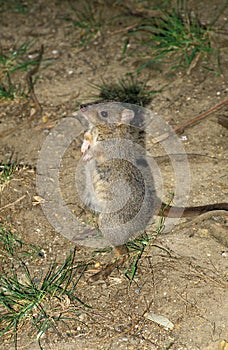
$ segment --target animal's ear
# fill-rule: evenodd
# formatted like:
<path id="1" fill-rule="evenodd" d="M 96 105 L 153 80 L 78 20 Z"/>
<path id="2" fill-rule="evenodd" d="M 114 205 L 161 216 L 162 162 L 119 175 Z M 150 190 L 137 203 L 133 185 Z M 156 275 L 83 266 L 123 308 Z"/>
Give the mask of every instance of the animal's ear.
<path id="1" fill-rule="evenodd" d="M 134 117 L 134 111 L 129 109 L 124 109 L 121 114 L 121 123 L 129 124 L 133 119 Z"/>

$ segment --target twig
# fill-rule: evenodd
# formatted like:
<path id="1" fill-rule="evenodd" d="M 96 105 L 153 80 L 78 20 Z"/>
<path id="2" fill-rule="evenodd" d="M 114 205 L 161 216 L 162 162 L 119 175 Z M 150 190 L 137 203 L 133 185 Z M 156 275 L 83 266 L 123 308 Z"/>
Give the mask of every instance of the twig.
<path id="1" fill-rule="evenodd" d="M 115 31 L 108 31 L 108 33 L 114 35 L 119 34 L 124 32 L 128 32 L 130 30 L 135 28 L 136 26 L 136 24 L 131 24 L 133 25 L 130 25 L 126 27 L 119 29 Z"/>
<path id="2" fill-rule="evenodd" d="M 131 7 L 127 5 L 124 6 L 124 7 L 128 12 L 128 14 L 138 17 L 147 18 L 161 18 L 162 16 L 162 11 L 160 10 L 152 10 L 140 8 Z"/>
<path id="3" fill-rule="evenodd" d="M 203 119 L 209 115 L 223 107 L 223 106 L 228 105 L 228 100 L 226 100 L 216 105 L 210 109 L 202 113 L 195 117 L 177 125 L 177 126 L 173 128 L 174 131 L 178 133 L 178 132 L 182 132 L 185 128 Z M 170 135 L 169 133 L 165 133 L 153 139 L 153 143 L 157 143 L 162 141 L 169 137 Z"/>
<path id="4" fill-rule="evenodd" d="M 226 100 L 218 104 L 210 109 L 198 115 L 198 116 L 188 120 L 182 123 L 177 125 L 174 129 L 175 132 L 180 132 L 186 127 L 198 121 L 203 119 L 215 111 L 220 109 L 221 108 L 225 105 L 228 105 L 228 100 Z"/>
<path id="5" fill-rule="evenodd" d="M 30 94 L 30 96 L 34 103 L 37 109 L 37 113 L 39 110 L 41 113 L 42 109 L 42 108 L 35 94 L 34 87 L 34 85 L 32 77 L 38 72 L 42 58 L 44 51 L 44 47 L 42 44 L 37 58 L 37 64 L 27 73 L 26 78 L 27 83 L 29 88 Z"/>
<path id="6" fill-rule="evenodd" d="M 7 208 L 13 206 L 22 200 L 27 196 L 25 195 L 23 195 L 23 196 L 19 198 L 15 201 L 4 206 L 0 208 L 0 211 L 2 211 L 2 210 Z"/>

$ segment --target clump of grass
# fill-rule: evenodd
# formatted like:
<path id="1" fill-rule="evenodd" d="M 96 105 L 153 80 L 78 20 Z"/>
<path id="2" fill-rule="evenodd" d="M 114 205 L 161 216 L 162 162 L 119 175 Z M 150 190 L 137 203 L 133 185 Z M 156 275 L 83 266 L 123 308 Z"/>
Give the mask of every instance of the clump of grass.
<path id="1" fill-rule="evenodd" d="M 9 229 L 5 227 L 0 223 L 0 250 L 1 256 L 5 258 L 4 260 L 10 259 L 12 258 L 14 259 L 27 257 L 28 258 L 33 258 L 38 256 L 42 256 L 41 249 L 41 248 L 34 245 L 29 244 L 21 240 L 18 236 L 13 233 Z"/>
<path id="2" fill-rule="evenodd" d="M 23 163 L 19 163 L 12 161 L 10 158 L 8 161 L 1 163 L 0 161 L 0 191 L 2 191 L 7 184 L 13 178 L 15 173 L 21 169 L 26 169 L 26 165 L 21 164 Z"/>
<path id="3" fill-rule="evenodd" d="M 213 48 L 211 33 L 212 28 L 219 17 L 224 11 L 227 6 L 227 4 L 222 7 L 217 17 L 208 25 L 203 25 L 194 13 L 186 8 L 185 1 L 179 1 L 176 9 L 172 9 L 169 11 L 161 10 L 161 15 L 157 17 L 144 18 L 135 28 L 129 31 L 128 36 L 137 40 L 140 40 L 140 46 L 146 47 L 146 54 L 139 57 L 145 62 L 139 67 L 139 71 L 148 66 L 151 66 L 156 63 L 168 63 L 173 62 L 171 69 L 186 68 L 190 71 L 197 63 L 201 56 L 207 56 L 213 54 L 218 55 L 217 49 Z M 217 62 L 220 69 L 219 60 L 218 59 Z"/>
<path id="4" fill-rule="evenodd" d="M 16 12 L 22 14 L 26 14 L 29 12 L 28 3 L 30 2 L 31 4 L 31 1 L 26 1 L 16 0 L 0 0 L 0 10 L 10 12 Z"/>
<path id="5" fill-rule="evenodd" d="M 166 249 L 154 243 L 150 242 L 155 241 L 156 237 L 161 233 L 164 227 L 164 223 L 165 219 L 162 215 L 159 220 L 158 226 L 157 230 L 153 236 L 149 236 L 145 234 L 134 240 L 127 243 L 127 247 L 129 251 L 131 254 L 131 258 L 129 262 L 129 266 L 126 269 L 124 273 L 128 280 L 132 283 L 135 277 L 136 273 L 138 269 L 138 265 L 140 261 L 147 246 L 149 245 L 157 247 L 160 249 L 167 251 Z"/>
<path id="6" fill-rule="evenodd" d="M 0 163 L 0 191 L 2 191 L 4 187 L 13 177 L 13 175 L 16 169 L 16 165 L 13 163 L 6 163 L 2 165 Z"/>
<path id="7" fill-rule="evenodd" d="M 102 33 L 102 29 L 105 23 L 104 17 L 102 13 L 102 10 L 99 10 L 89 2 L 85 2 L 82 9 L 83 10 L 75 9 L 76 20 L 70 20 L 73 24 L 76 27 L 80 29 L 80 32 L 77 38 L 79 45 L 83 47 L 84 48 L 95 41 L 100 38 Z"/>
<path id="8" fill-rule="evenodd" d="M 17 94 L 17 89 L 19 92 L 19 89 L 17 88 L 12 84 L 8 73 L 6 73 L 4 79 L 4 81 L 0 83 L 0 98 L 10 99 L 13 100 L 15 95 Z"/>
<path id="9" fill-rule="evenodd" d="M 8 99 L 13 100 L 17 97 L 23 97 L 26 95 L 25 92 L 25 88 L 23 88 L 21 83 L 13 83 L 8 73 L 6 72 L 4 72 L 4 76 L 5 75 L 0 83 L 0 99 Z"/>
<path id="10" fill-rule="evenodd" d="M 7 52 L 0 46 L 0 75 L 1 79 L 0 86 L 0 98 L 4 98 L 13 99 L 17 96 L 20 97 L 26 95 L 25 88 L 23 88 L 21 83 L 14 83 L 12 78 L 14 73 L 20 71 L 28 72 L 30 68 L 38 63 L 35 59 L 29 58 L 28 53 L 31 48 L 33 44 L 27 40 L 21 45 L 17 48 L 12 49 Z"/>
<path id="11" fill-rule="evenodd" d="M 22 241 L 2 228 L 1 233 L 3 236 L 3 247 L 6 254 L 10 259 L 10 264 L 17 266 L 10 269 L 10 272 L 6 273 L 0 275 L 0 302 L 1 314 L 0 319 L 2 326 L 0 331 L 0 335 L 8 334 L 12 334 L 14 338 L 15 349 L 17 349 L 17 343 L 18 334 L 26 330 L 30 335 L 35 333 L 41 350 L 42 349 L 41 338 L 47 331 L 55 330 L 58 334 L 57 326 L 61 323 L 65 324 L 69 321 L 73 321 L 77 320 L 80 313 L 80 307 L 89 307 L 80 298 L 76 296 L 76 287 L 83 273 L 86 268 L 86 264 L 74 266 L 75 251 L 71 252 L 62 264 L 52 263 L 44 276 L 35 276 L 30 270 L 19 254 L 15 254 L 15 248 L 25 245 Z"/>
<path id="12" fill-rule="evenodd" d="M 109 100 L 122 102 L 135 104 L 139 105 L 144 106 L 150 103 L 154 94 L 162 90 L 154 91 L 148 91 L 148 87 L 147 87 L 146 83 L 139 80 L 134 75 L 129 75 L 119 79 L 117 83 L 105 83 L 103 82 L 99 85 L 92 85 L 93 88 L 100 92 L 92 97 L 94 97 L 103 100 Z"/>
<path id="13" fill-rule="evenodd" d="M 14 71 L 21 70 L 27 70 L 28 67 L 32 65 L 36 65 L 37 63 L 36 61 L 32 61 L 28 59 L 27 54 L 28 56 L 28 51 L 31 49 L 32 45 L 29 41 L 26 41 L 17 48 L 14 48 L 7 53 L 7 54 L 3 52 L 3 50 L 1 47 L 0 54 L 0 66 L 4 73 L 13 73 Z"/>

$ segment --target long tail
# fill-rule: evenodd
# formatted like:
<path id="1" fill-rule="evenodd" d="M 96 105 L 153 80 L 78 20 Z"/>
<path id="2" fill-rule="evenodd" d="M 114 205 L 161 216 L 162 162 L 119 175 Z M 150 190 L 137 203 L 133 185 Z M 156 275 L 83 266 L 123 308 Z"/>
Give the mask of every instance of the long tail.
<path id="1" fill-rule="evenodd" d="M 204 205 L 200 206 L 185 207 L 179 207 L 171 206 L 163 202 L 159 211 L 158 215 L 166 217 L 168 216 L 172 218 L 181 217 L 190 217 L 200 215 L 207 212 L 212 211 L 219 210 L 223 210 L 228 211 L 228 203 L 221 203 Z"/>

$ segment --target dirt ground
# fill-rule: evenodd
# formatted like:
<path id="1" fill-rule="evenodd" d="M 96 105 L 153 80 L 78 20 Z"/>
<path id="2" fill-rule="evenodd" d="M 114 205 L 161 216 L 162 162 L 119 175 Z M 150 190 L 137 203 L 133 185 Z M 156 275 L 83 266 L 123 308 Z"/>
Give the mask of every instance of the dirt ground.
<path id="1" fill-rule="evenodd" d="M 228 341 L 227 264 L 228 251 L 227 228 L 227 212 L 219 211 L 191 219 L 183 219 L 170 231 L 162 234 L 148 245 L 140 261 L 134 281 L 130 284 L 124 275 L 123 269 L 115 270 L 106 281 L 87 283 L 88 276 L 97 268 L 91 265 L 77 287 L 78 296 L 93 308 L 86 310 L 80 307 L 78 321 L 71 322 L 69 327 L 60 328 L 60 334 L 48 332 L 42 339 L 43 349 L 68 350 L 116 349 L 141 350 L 147 349 L 198 350 L 228 349 L 220 344 L 224 340 Z M 44 45 L 43 61 L 37 75 L 35 91 L 38 100 L 42 107 L 42 116 L 30 118 L 33 112 L 33 103 L 27 104 L 22 99 L 0 101 L 0 159 L 2 163 L 12 154 L 15 160 L 35 167 L 39 156 L 39 152 L 47 136 L 60 121 L 77 111 L 80 103 L 90 102 L 95 91 L 90 85 L 103 81 L 114 82 L 128 72 L 136 69 L 134 57 L 122 57 L 122 51 L 125 38 L 126 16 L 110 24 L 96 40 L 85 48 L 78 46 L 79 30 L 67 19 L 75 17 L 75 8 L 84 2 L 62 1 L 39 1 L 27 3 L 28 13 L 16 13 L 13 6 L 3 7 L 1 15 L 1 47 L 7 50 L 28 40 L 33 41 L 37 50 Z M 149 68 L 142 71 L 140 78 L 146 80 L 150 90 L 165 89 L 156 95 L 147 107 L 156 113 L 172 126 L 194 117 L 227 99 L 227 75 L 228 55 L 224 48 L 220 57 L 223 74 L 219 75 L 213 71 L 205 70 L 199 63 L 188 76 L 184 69 L 169 73 L 167 67 L 156 70 Z M 17 172 L 0 194 L 0 220 L 3 225 L 9 225 L 26 242 L 41 246 L 46 255 L 30 267 L 36 276 L 54 260 L 63 261 L 75 245 L 54 230 L 45 216 L 40 205 L 33 205 L 36 188 L 36 170 L 26 167 Z M 189 206 L 227 201 L 227 164 L 228 156 L 227 129 L 217 123 L 217 117 L 225 115 L 225 106 L 205 119 L 186 129 L 179 137 L 187 153 L 191 176 Z M 80 146 L 84 135 L 80 135 L 70 146 L 62 164 L 61 182 L 65 201 L 72 203 L 72 170 L 80 157 Z M 191 2 L 191 7 L 198 11 L 203 21 L 207 22 L 222 3 L 218 0 L 213 1 Z M 163 177 L 165 199 L 173 189 L 173 170 L 168 161 L 156 160 Z M 35 338 L 25 332 L 20 333 L 18 339 L 18 349 L 39 349 Z M 146 318 L 146 311 L 167 317 L 174 325 L 173 329 L 167 329 Z M 122 12 L 120 3 L 97 1 L 97 9 L 104 8 L 104 16 L 111 12 L 113 16 Z M 91 259 L 93 249 L 79 246 L 76 250 L 76 261 L 86 261 Z M 166 154 L 162 149 L 148 141 L 147 149 L 156 157 Z M 2 338 L 1 349 L 13 349 L 13 339 L 6 336 Z M 104 265 L 111 257 L 108 252 L 99 254 L 95 259 Z M 79 210 L 75 201 L 71 209 L 76 215 Z M 227 12 L 219 20 L 222 25 L 227 19 Z M 155 221 L 154 228 L 148 227 L 148 234 L 157 229 Z M 216 68 L 213 58 L 209 65 Z M 217 42 L 224 41 L 223 37 L 218 36 Z"/>

